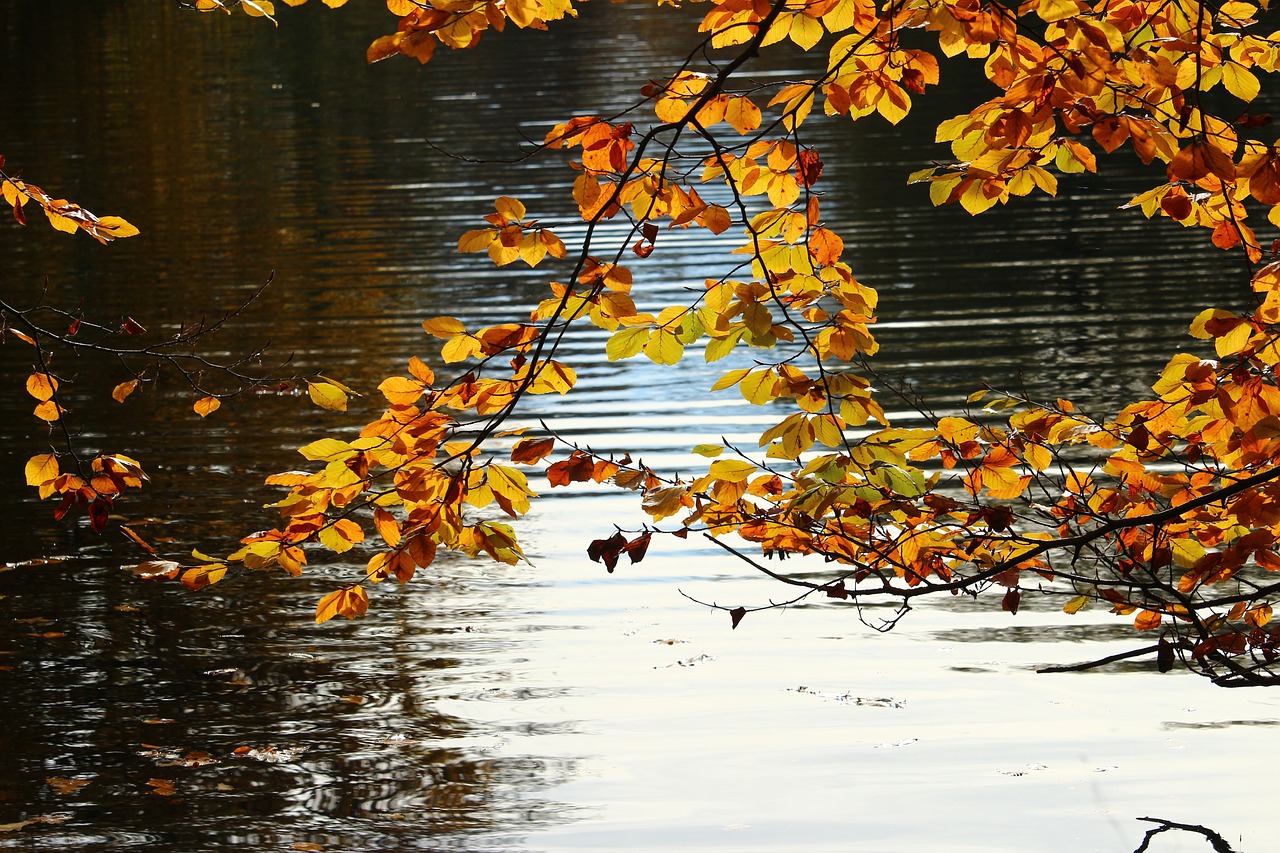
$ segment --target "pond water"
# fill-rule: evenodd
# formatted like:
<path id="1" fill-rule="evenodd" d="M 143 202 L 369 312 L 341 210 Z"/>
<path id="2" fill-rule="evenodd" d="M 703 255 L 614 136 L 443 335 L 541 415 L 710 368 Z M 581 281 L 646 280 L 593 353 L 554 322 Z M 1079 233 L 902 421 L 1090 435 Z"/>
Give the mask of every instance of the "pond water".
<path id="1" fill-rule="evenodd" d="M 1153 817 L 1212 827 L 1242 850 L 1266 850 L 1280 693 L 1218 690 L 1197 677 L 1132 665 L 1079 675 L 1036 675 L 1037 666 L 1095 659 L 1133 641 L 1126 621 L 1087 611 L 1073 618 L 1029 603 L 1013 618 L 991 603 L 921 607 L 888 635 L 869 630 L 848 607 L 814 605 L 754 614 L 740 627 L 681 596 L 755 604 L 778 592 L 708 544 L 656 545 L 644 563 L 607 575 L 584 555 L 587 541 L 643 519 L 631 496 L 583 487 L 552 492 L 521 528 L 534 566 L 514 569 L 447 559 L 405 588 L 378 587 L 367 619 L 312 625 L 313 603 L 352 567 L 328 562 L 298 580 L 240 573 L 199 594 L 129 574 L 140 555 L 121 537 L 60 523 L 20 485 L 23 461 L 46 444 L 21 387 L 30 351 L 0 346 L 0 596 L 0 824 L 50 818 L 0 835 L 0 848 L 26 851 L 423 850 L 1132 851 Z M 0 7 L 2 149 L 12 170 L 99 213 L 126 215 L 144 234 L 105 248 L 37 225 L 2 227 L 5 299 L 31 305 L 47 281 L 50 302 L 104 319 L 129 313 L 154 331 L 225 311 L 275 272 L 275 283 L 213 346 L 229 352 L 271 341 L 271 352 L 370 393 L 342 417 L 284 395 L 233 401 L 204 421 L 171 379 L 117 407 L 106 395 L 124 376 L 100 362 L 64 363 L 84 447 L 130 451 L 149 467 L 153 487 L 117 509 L 172 557 L 195 548 L 224 555 L 239 536 L 270 523 L 265 474 L 298 466 L 295 448 L 326 431 L 347 431 L 376 406 L 375 384 L 411 356 L 435 357 L 419 321 L 444 312 L 469 321 L 517 318 L 556 270 L 499 269 L 450 248 L 505 193 L 550 220 L 567 215 L 570 173 L 559 158 L 520 161 L 519 134 L 538 139 L 553 121 L 618 106 L 692 44 L 691 14 L 631 4 L 589 6 L 573 25 L 488 40 L 475 52 L 365 67 L 363 47 L 389 25 L 378 4 L 292 9 L 281 24 L 180 12 L 174 4 L 11 1 Z M 958 81 L 896 130 L 879 123 L 817 125 L 831 196 L 823 203 L 860 278 L 881 290 L 880 368 L 945 413 L 983 380 L 1111 409 L 1144 389 L 1202 305 L 1230 305 L 1244 293 L 1233 257 L 1184 245 L 1182 230 L 1114 211 L 1142 181 L 1137 161 L 1064 182 L 1059 199 L 1027 199 L 974 220 L 957 209 L 934 210 L 904 176 L 938 155 L 928 127 L 958 109 L 967 71 L 946 68 Z M 604 335 L 582 331 L 566 349 L 582 385 L 570 398 L 535 401 L 528 413 L 599 449 L 629 450 L 657 468 L 679 471 L 694 443 L 747 437 L 770 419 L 729 395 L 704 392 L 722 366 L 600 362 Z M 639 301 L 660 305 L 716 267 L 717 240 L 666 233 L 651 263 L 636 265 Z M 1152 850 L 1207 850 L 1197 835 L 1164 833 Z M 787 54 L 753 71 L 763 81 L 801 75 Z M 443 152 L 512 162 L 473 166 Z"/>

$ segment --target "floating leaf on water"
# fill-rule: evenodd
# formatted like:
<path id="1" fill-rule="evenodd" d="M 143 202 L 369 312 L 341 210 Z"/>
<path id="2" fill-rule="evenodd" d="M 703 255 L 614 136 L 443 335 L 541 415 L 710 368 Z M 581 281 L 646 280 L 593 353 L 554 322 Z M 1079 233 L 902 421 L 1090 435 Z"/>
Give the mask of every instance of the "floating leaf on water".
<path id="1" fill-rule="evenodd" d="M 166 797 L 174 796 L 176 793 L 175 784 L 173 780 L 158 778 L 148 780 L 147 785 L 153 789 L 149 793 Z"/>
<path id="2" fill-rule="evenodd" d="M 35 825 L 46 824 L 50 825 L 62 823 L 71 819 L 72 815 L 64 813 L 54 813 L 56 814 L 42 815 L 25 820 L 9 823 L 0 824 L 0 833 L 17 832 L 29 826 Z"/>
<path id="3" fill-rule="evenodd" d="M 78 778 L 49 777 L 44 781 L 58 793 L 64 795 L 72 794 L 91 783 L 92 779 Z"/>

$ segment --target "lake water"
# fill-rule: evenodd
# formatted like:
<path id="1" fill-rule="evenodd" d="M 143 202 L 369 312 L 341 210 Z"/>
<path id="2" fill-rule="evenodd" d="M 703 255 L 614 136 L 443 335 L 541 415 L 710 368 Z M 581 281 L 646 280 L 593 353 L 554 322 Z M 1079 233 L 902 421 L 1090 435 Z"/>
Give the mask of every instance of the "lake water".
<path id="1" fill-rule="evenodd" d="M 131 576 L 140 554 L 120 537 L 56 522 L 21 483 L 22 463 L 45 444 L 21 386 L 30 350 L 0 346 L 0 526 L 0 824 L 56 816 L 0 837 L 0 850 L 183 853 L 237 849 L 380 851 L 1133 851 L 1152 817 L 1212 827 L 1242 850 L 1268 850 L 1280 693 L 1217 689 L 1198 677 L 1132 665 L 1079 675 L 1036 675 L 1037 666 L 1094 659 L 1133 643 L 1126 621 L 1090 611 L 1071 617 L 1028 601 L 1014 618 L 991 603 L 922 606 L 888 635 L 865 628 L 851 609 L 823 604 L 752 615 L 738 628 L 679 594 L 726 603 L 759 603 L 780 592 L 707 544 L 656 545 L 644 563 L 609 575 L 585 557 L 586 542 L 643 520 L 632 496 L 586 487 L 554 491 L 521 527 L 533 568 L 446 559 L 406 587 L 378 586 L 368 618 L 312 625 L 313 602 L 352 569 L 335 561 L 295 579 L 239 573 L 201 594 Z M 367 392 L 348 417 L 319 411 L 295 396 L 234 400 L 203 422 L 172 379 L 118 407 L 107 394 L 125 375 L 92 360 L 62 363 L 86 447 L 130 451 L 153 473 L 153 486 L 117 509 L 172 557 L 194 548 L 225 555 L 239 535 L 269 524 L 264 475 L 299 465 L 294 449 L 326 431 L 348 431 L 377 406 L 376 383 L 411 355 L 436 356 L 419 321 L 446 312 L 470 322 L 518 318 L 558 269 L 499 269 L 450 248 L 505 193 L 551 221 L 571 212 L 562 158 L 475 167 L 440 152 L 511 161 L 554 121 L 619 106 L 693 44 L 689 14 L 634 5 L 590 5 L 573 25 L 488 40 L 475 52 L 365 67 L 362 51 L 391 21 L 375 4 L 289 10 L 282 24 L 179 12 L 174 4 L 12 1 L 0 6 L 2 153 L 31 180 L 96 212 L 126 215 L 144 235 L 106 247 L 35 224 L 2 226 L 4 298 L 29 305 L 47 280 L 50 302 L 104 319 L 127 313 L 154 331 L 224 311 L 275 272 L 275 285 L 212 346 L 229 352 L 271 341 L 271 351 Z M 827 162 L 825 207 L 860 278 L 881 290 L 880 371 L 906 380 L 943 413 L 985 380 L 1111 409 L 1143 391 L 1200 308 L 1243 298 L 1236 257 L 1184 245 L 1182 229 L 1114 211 L 1143 180 L 1137 160 L 1106 164 L 1107 174 L 1064 179 L 1059 199 L 1029 198 L 974 220 L 958 209 L 934 210 L 904 176 L 936 156 L 928 127 L 961 108 L 967 71 L 944 66 L 959 81 L 903 126 L 820 124 L 813 131 Z M 580 331 L 565 350 L 582 383 L 571 397 L 535 400 L 528 413 L 599 449 L 630 450 L 658 469 L 681 470 L 692 444 L 756 434 L 771 416 L 707 388 L 722 366 L 600 362 L 605 334 Z M 723 243 L 694 234 L 663 234 L 652 262 L 636 265 L 638 302 L 660 305 L 716 268 Z M 761 81 L 801 76 L 794 54 L 752 70 Z M 1208 849 L 1196 835 L 1164 833 L 1156 851 Z M 88 780 L 69 793 L 47 779 Z M 889 404 L 895 422 L 912 424 L 911 412 Z"/>

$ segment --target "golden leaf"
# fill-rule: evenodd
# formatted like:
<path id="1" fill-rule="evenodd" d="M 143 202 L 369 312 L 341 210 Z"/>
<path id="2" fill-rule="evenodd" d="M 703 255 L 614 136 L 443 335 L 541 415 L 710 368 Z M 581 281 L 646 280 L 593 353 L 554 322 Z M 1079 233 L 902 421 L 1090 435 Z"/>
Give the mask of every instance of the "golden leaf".
<path id="1" fill-rule="evenodd" d="M 459 335 L 464 335 L 466 331 L 462 323 L 454 317 L 444 316 L 425 320 L 422 324 L 423 329 L 430 335 L 440 338 L 453 338 Z"/>
<path id="2" fill-rule="evenodd" d="M 28 486 L 38 487 L 57 478 L 60 472 L 55 454 L 42 454 L 31 457 L 25 465 L 25 472 L 26 482 Z"/>
<path id="3" fill-rule="evenodd" d="M 321 382 L 317 383 L 307 382 L 308 392 L 312 401 L 321 408 L 332 411 L 346 411 L 347 405 L 347 395 L 337 386 L 329 382 Z"/>
<path id="4" fill-rule="evenodd" d="M 113 388 L 112 397 L 115 401 L 122 403 L 135 391 L 140 380 L 134 379 L 120 383 Z"/>

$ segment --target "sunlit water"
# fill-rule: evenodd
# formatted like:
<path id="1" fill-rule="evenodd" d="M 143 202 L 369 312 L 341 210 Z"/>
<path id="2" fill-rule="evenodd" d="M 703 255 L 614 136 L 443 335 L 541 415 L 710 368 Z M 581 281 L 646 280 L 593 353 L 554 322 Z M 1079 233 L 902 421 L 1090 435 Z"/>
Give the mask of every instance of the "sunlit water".
<path id="1" fill-rule="evenodd" d="M 1134 642 L 1125 621 L 1087 612 L 1072 618 L 1028 600 L 1015 618 L 990 603 L 923 606 L 888 635 L 872 631 L 852 609 L 824 604 L 750 615 L 740 628 L 688 599 L 753 605 L 785 593 L 706 543 L 657 541 L 644 562 L 609 575 L 585 557 L 587 541 L 644 521 L 633 496 L 585 487 L 554 491 L 520 527 L 534 566 L 512 569 L 448 558 L 404 588 L 378 587 L 367 619 L 312 626 L 310 608 L 352 566 L 331 561 L 298 580 L 241 573 L 200 594 L 131 576 L 140 554 L 121 538 L 54 521 L 20 486 L 22 462 L 44 444 L 20 384 L 30 353 L 14 343 L 2 348 L 3 543 L 0 547 L 0 824 L 52 816 L 54 821 L 0 834 L 0 849 L 43 851 L 281 849 L 390 850 L 1130 851 L 1141 841 L 1144 815 L 1210 826 L 1245 850 L 1266 850 L 1271 827 L 1265 792 L 1280 714 L 1273 693 L 1217 690 L 1196 677 L 1131 665 L 1082 675 L 1035 675 L 1036 667 L 1098 658 Z M 231 351 L 272 340 L 271 353 L 369 392 L 348 417 L 320 412 L 293 396 L 234 401 L 203 422 L 174 380 L 118 406 L 105 398 L 120 375 L 97 363 L 63 363 L 86 447 L 135 452 L 155 475 L 151 490 L 118 508 L 138 530 L 176 557 L 193 547 L 224 554 L 236 537 L 270 523 L 263 475 L 300 464 L 293 449 L 325 431 L 347 432 L 376 407 L 376 383 L 412 355 L 435 356 L 419 320 L 446 312 L 472 323 L 517 319 L 559 269 L 498 269 L 450 248 L 500 194 L 516 195 L 550 222 L 572 213 L 562 159 L 473 167 L 439 152 L 511 160 L 558 119 L 617 107 L 693 42 L 688 30 L 648 7 L 598 5 L 552 35 L 512 34 L 465 55 L 364 67 L 363 48 L 390 20 L 376 9 L 297 9 L 282 25 L 119 3 L 11 3 L 1 7 L 3 154 L 30 179 L 97 212 L 128 216 L 145 234 L 106 248 L 44 228 L 4 226 L 4 297 L 29 305 L 47 278 L 51 302 L 104 318 L 130 313 L 154 331 L 225 311 L 275 271 L 275 285 L 213 345 Z M 816 127 L 827 162 L 825 207 L 860 278 L 881 290 L 880 370 L 946 412 L 982 381 L 1072 398 L 1105 411 L 1142 392 L 1201 305 L 1229 305 L 1242 291 L 1231 257 L 1184 247 L 1182 230 L 1114 211 L 1141 178 L 1123 172 L 1063 180 L 1059 199 L 1027 199 L 973 221 L 958 209 L 933 210 L 904 175 L 936 156 L 928 126 L 961 107 L 959 85 L 897 131 L 876 123 Z M 581 386 L 570 398 L 534 400 L 527 418 L 550 417 L 564 436 L 679 471 L 694 443 L 746 440 L 774 419 L 734 397 L 704 391 L 723 368 L 692 357 L 677 370 L 601 361 L 604 333 L 582 330 L 565 348 Z M 636 265 L 638 302 L 658 307 L 715 272 L 724 243 L 691 233 L 664 233 L 652 262 Z M 1205 850 L 1203 839 L 1167 833 L 1153 850 Z M 785 55 L 758 78 L 796 77 Z M 885 399 L 897 422 L 913 422 L 907 406 Z M 67 794 L 47 779 L 89 780 Z"/>

